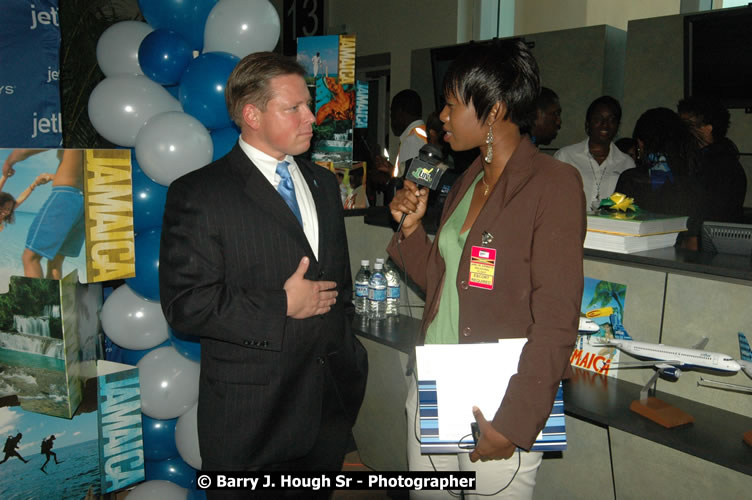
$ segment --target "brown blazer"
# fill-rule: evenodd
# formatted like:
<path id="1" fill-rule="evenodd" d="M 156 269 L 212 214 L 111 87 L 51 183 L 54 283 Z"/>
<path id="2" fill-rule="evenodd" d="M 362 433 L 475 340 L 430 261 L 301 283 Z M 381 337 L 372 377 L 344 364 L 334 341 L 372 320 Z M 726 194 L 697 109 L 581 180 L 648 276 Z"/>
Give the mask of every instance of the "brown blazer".
<path id="1" fill-rule="evenodd" d="M 459 343 L 495 342 L 500 338 L 528 338 L 518 364 L 517 374 L 512 377 L 500 408 L 493 417 L 492 425 L 520 448 L 529 449 L 550 413 L 559 381 L 571 373 L 569 360 L 576 339 L 583 286 L 583 244 L 585 232 L 584 195 L 580 176 L 576 169 L 541 152 L 524 136 L 467 236 L 456 281 L 460 304 Z M 423 344 L 427 327 L 436 315 L 444 280 L 445 266 L 437 245 L 430 241 L 421 227 L 400 243 L 405 262 L 401 262 L 397 248 L 399 235 L 395 235 L 387 249 L 393 260 L 400 266 L 404 265 L 411 279 L 427 293 L 419 343 Z M 490 233 L 494 240 L 486 246 L 497 249 L 493 291 L 468 286 L 471 248 L 482 244 L 481 237 L 484 232 Z M 435 242 L 438 242 L 443 226 L 482 169 L 479 157 L 457 181 L 447 198 Z"/>

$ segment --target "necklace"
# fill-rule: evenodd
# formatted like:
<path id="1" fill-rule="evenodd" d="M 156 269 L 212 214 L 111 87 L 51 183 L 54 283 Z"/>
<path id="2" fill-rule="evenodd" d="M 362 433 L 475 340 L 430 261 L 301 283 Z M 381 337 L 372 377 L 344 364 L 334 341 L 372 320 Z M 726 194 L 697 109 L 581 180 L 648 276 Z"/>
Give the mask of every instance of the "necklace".
<path id="1" fill-rule="evenodd" d="M 593 179 L 595 186 L 595 198 L 591 204 L 591 208 L 593 211 L 597 211 L 600 204 L 600 187 L 606 171 L 606 167 L 604 167 L 599 176 L 596 180 L 596 168 L 593 164 L 594 158 L 593 160 L 592 153 L 589 159 L 589 165 L 592 171 L 593 175 Z"/>
<path id="2" fill-rule="evenodd" d="M 484 189 L 483 196 L 487 196 L 490 188 L 490 186 L 486 183 L 485 178 L 485 173 L 481 178 L 481 182 L 483 183 L 484 187 Z"/>

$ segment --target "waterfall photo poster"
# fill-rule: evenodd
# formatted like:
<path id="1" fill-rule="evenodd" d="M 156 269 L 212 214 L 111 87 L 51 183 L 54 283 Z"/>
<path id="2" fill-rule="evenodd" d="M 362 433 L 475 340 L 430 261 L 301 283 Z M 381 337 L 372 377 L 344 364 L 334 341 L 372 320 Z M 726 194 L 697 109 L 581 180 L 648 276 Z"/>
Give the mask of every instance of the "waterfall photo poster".
<path id="1" fill-rule="evenodd" d="M 96 309 L 97 304 L 89 304 L 91 296 L 79 282 L 75 271 L 61 281 L 13 276 L 10 281 L 9 293 L 0 295 L 0 397 L 15 396 L 23 410 L 61 417 L 71 418 L 82 398 L 83 382 L 92 373 L 85 373 L 83 361 L 95 359 L 98 327 L 82 323 L 79 317 L 91 316 L 82 313 L 82 308 Z"/>

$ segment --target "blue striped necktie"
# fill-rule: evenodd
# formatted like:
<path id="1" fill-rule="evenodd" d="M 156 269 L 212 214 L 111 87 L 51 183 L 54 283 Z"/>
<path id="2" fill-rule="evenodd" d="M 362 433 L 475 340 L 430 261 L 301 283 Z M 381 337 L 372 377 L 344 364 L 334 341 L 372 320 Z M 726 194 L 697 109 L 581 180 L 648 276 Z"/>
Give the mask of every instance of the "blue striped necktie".
<path id="1" fill-rule="evenodd" d="M 296 198 L 294 185 L 288 168 L 289 162 L 283 161 L 278 163 L 276 170 L 276 174 L 280 176 L 280 182 L 277 187 L 278 192 L 289 207 L 301 225 L 302 227 L 302 219 L 299 207 Z"/>

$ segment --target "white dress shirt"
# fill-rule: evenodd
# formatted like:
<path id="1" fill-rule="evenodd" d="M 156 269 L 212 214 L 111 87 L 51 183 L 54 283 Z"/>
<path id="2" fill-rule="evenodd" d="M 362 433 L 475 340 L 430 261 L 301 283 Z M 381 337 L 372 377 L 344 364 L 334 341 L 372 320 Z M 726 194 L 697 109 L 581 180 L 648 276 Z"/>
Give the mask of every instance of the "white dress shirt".
<path id="1" fill-rule="evenodd" d="M 630 156 L 620 151 L 612 141 L 610 145 L 609 154 L 600 166 L 590 152 L 588 146 L 589 138 L 583 141 L 560 149 L 553 155 L 556 159 L 574 166 L 580 173 L 583 183 L 587 211 L 596 209 L 601 200 L 608 198 L 613 194 L 620 174 L 625 170 L 636 167 Z"/>
<path id="2" fill-rule="evenodd" d="M 290 162 L 288 167 L 295 189 L 295 195 L 300 211 L 303 224 L 303 230 L 316 258 L 318 258 L 319 229 L 316 209 L 314 200 L 306 181 L 292 156 L 287 155 L 284 161 Z M 276 173 L 277 164 L 281 161 L 270 156 L 245 142 L 241 137 L 239 141 L 239 146 L 270 183 L 276 191 L 281 179 Z"/>
<path id="3" fill-rule="evenodd" d="M 427 143 L 427 138 L 425 128 L 425 123 L 421 120 L 415 120 L 408 125 L 400 136 L 400 145 L 397 158 L 397 173 L 396 177 L 402 177 L 406 169 L 406 161 L 418 157 L 420 149 Z M 422 127 L 417 130 L 414 130 L 418 127 Z"/>

